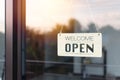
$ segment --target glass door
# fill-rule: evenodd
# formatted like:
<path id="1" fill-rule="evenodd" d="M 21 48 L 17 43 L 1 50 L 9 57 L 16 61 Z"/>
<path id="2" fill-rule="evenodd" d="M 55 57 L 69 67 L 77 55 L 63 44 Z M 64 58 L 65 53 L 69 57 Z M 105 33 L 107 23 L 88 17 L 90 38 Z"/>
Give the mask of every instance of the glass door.
<path id="1" fill-rule="evenodd" d="M 120 63 L 119 59 L 120 55 L 120 24 L 120 1 L 118 0 L 26 0 L 26 42 L 25 40 L 26 46 L 26 65 L 25 69 L 26 76 L 26 80 L 79 80 L 107 80 L 105 79 L 111 80 L 109 79 L 115 80 L 120 78 Z M 68 56 L 62 57 L 57 55 L 57 34 L 61 32 L 64 33 L 94 33 L 98 32 L 102 33 L 102 57 L 91 57 L 93 58 L 87 57 L 66 57 Z"/>
<path id="2" fill-rule="evenodd" d="M 2 80 L 4 77 L 5 67 L 5 63 L 4 65 L 5 61 L 5 0 L 0 0 L 0 80 Z"/>

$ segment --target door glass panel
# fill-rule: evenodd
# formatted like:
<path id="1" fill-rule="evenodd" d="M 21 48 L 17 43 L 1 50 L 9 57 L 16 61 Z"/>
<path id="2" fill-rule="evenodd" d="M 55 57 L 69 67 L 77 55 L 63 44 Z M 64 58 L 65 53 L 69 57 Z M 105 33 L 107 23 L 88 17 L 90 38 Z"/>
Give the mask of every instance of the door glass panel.
<path id="1" fill-rule="evenodd" d="M 2 80 L 4 77 L 5 65 L 4 67 L 5 53 L 5 0 L 0 0 L 0 80 Z"/>
<path id="2" fill-rule="evenodd" d="M 104 80 L 106 79 L 111 80 L 109 79 L 115 80 L 120 78 L 120 63 L 119 59 L 120 55 L 120 24 L 120 1 L 118 0 L 26 0 L 26 80 L 70 80 Z M 64 33 L 90 33 L 101 32 L 103 36 L 102 37 L 102 41 L 103 45 L 102 50 L 102 57 L 98 58 L 92 57 L 93 58 L 87 57 L 61 57 L 57 55 L 57 34 L 61 32 Z"/>

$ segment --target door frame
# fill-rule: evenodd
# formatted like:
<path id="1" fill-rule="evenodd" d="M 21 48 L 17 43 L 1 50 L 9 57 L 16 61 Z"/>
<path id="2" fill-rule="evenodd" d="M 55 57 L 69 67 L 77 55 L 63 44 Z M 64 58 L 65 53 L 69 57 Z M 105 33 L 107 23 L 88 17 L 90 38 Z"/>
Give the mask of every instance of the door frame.
<path id="1" fill-rule="evenodd" d="M 25 62 L 23 58 L 24 52 L 23 54 L 24 50 L 24 46 L 25 47 L 24 43 L 25 23 L 25 0 L 6 0 L 5 5 L 5 24 L 6 28 L 5 33 L 6 34 L 5 39 L 6 39 L 5 44 L 5 80 L 25 80 L 21 78 L 26 78 L 24 77 L 25 75 L 23 68 L 24 70 L 24 68 L 22 64 L 24 64 L 24 62 Z"/>

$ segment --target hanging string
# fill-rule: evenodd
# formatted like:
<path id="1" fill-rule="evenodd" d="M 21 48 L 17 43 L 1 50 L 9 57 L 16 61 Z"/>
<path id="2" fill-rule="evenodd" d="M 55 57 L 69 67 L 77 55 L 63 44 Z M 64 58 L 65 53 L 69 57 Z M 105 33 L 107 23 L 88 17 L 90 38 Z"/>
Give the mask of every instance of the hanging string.
<path id="1" fill-rule="evenodd" d="M 91 5 L 90 5 L 88 0 L 85 0 L 90 14 L 90 16 L 92 20 L 92 22 L 93 22 L 97 21 L 95 19 L 95 15 L 94 17 L 93 11 L 91 7 Z M 95 24 L 97 32 L 99 31 L 99 30 L 96 24 Z"/>
<path id="2" fill-rule="evenodd" d="M 95 22 L 95 17 L 92 10 L 91 5 L 90 5 L 88 0 L 85 0 L 87 5 L 88 11 L 89 9 L 90 16 L 92 20 L 92 22 Z M 63 30 L 63 27 L 65 26 L 62 26 L 59 33 L 60 33 L 60 36 Z M 98 27 L 96 27 L 97 33 L 99 31 Z M 97 26 L 96 23 L 95 26 Z"/>
<path id="3" fill-rule="evenodd" d="M 60 32 L 60 36 L 63 30 L 63 26 L 64 27 L 62 24 L 59 34 Z"/>
<path id="4" fill-rule="evenodd" d="M 59 35 L 60 37 L 63 30 L 63 24 L 60 29 Z"/>

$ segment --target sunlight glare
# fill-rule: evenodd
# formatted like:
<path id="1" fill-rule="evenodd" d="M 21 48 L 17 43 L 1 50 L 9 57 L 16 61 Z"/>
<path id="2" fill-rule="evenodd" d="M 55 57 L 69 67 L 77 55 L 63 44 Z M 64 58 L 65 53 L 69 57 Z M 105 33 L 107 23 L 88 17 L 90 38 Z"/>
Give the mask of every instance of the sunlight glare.
<path id="1" fill-rule="evenodd" d="M 31 0 L 26 0 L 26 9 L 27 7 L 26 12 L 26 22 L 27 26 L 34 28 L 33 27 L 37 29 L 40 28 L 40 29 L 46 31 L 47 29 L 47 31 L 51 29 L 53 28 L 51 27 L 54 27 L 56 23 L 66 23 L 68 19 L 68 17 L 70 17 L 72 13 L 72 12 L 71 8 L 70 10 L 71 4 L 69 4 L 68 5 L 67 0 L 33 0 L 35 1 Z M 69 14 L 70 15 L 65 15 L 65 14 Z"/>

